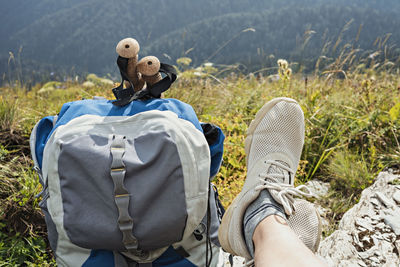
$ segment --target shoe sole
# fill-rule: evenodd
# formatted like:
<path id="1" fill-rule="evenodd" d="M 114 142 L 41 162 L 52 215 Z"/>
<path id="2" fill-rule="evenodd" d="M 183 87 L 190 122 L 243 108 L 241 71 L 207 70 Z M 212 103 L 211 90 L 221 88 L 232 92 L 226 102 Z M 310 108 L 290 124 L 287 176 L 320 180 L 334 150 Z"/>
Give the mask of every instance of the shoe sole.
<path id="1" fill-rule="evenodd" d="M 245 140 L 245 152 L 247 156 L 246 161 L 247 166 L 248 164 L 248 157 L 250 150 L 252 142 L 253 133 L 254 133 L 257 127 L 265 116 L 277 103 L 282 102 L 293 103 L 297 104 L 299 103 L 295 100 L 290 98 L 282 97 L 278 97 L 280 98 L 275 98 L 266 103 L 257 113 L 255 117 L 251 122 L 247 131 L 247 136 Z"/>
<path id="2" fill-rule="evenodd" d="M 247 132 L 247 136 L 245 140 L 245 151 L 246 155 L 249 155 L 250 148 L 252 143 L 252 137 L 255 130 L 268 111 L 269 111 L 278 103 L 283 101 L 288 103 L 292 103 L 299 104 L 295 100 L 290 98 L 280 97 L 281 98 L 276 98 L 266 103 L 257 113 L 254 119 L 250 124 Z M 236 197 L 226 211 L 222 219 L 221 224 L 219 228 L 218 235 L 219 240 L 222 247 L 225 251 L 234 255 L 238 255 L 232 248 L 229 239 L 229 234 L 231 229 L 230 225 L 232 224 L 232 218 L 235 205 L 236 201 L 238 201 L 238 197 Z M 246 161 L 247 164 L 248 157 Z"/>
<path id="3" fill-rule="evenodd" d="M 322 222 L 321 217 L 319 213 L 316 208 L 316 211 L 318 219 L 319 224 L 318 233 L 318 238 L 317 240 L 314 248 L 313 251 L 315 254 L 318 251 L 320 242 L 321 241 L 322 233 Z"/>
<path id="4" fill-rule="evenodd" d="M 233 255 L 237 255 L 237 254 L 231 247 L 229 240 L 230 224 L 232 221 L 232 217 L 234 208 L 232 208 L 237 199 L 236 197 L 226 211 L 222 219 L 221 224 L 219 228 L 218 235 L 219 241 L 223 250 Z"/>

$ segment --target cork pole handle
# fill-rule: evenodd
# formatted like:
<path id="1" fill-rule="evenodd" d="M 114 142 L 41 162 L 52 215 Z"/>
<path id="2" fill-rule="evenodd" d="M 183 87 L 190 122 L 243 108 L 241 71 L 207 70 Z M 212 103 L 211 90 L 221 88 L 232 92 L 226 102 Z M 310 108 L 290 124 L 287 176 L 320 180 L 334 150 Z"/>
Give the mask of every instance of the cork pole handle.
<path id="1" fill-rule="evenodd" d="M 160 62 L 157 57 L 153 56 L 148 56 L 143 58 L 139 61 L 137 65 L 137 69 L 143 79 L 147 84 L 149 86 L 151 86 L 160 81 L 162 78 L 161 74 L 159 73 L 160 67 Z"/>
<path id="2" fill-rule="evenodd" d="M 118 43 L 116 47 L 116 51 L 120 57 L 128 58 L 127 75 L 132 82 L 134 86 L 134 91 L 140 91 L 144 86 L 145 81 L 142 78 L 140 74 L 137 69 L 138 59 L 138 55 L 140 48 L 139 43 L 135 39 L 131 38 L 125 38 Z M 125 81 L 125 87 L 129 87 L 130 85 L 128 81 Z"/>

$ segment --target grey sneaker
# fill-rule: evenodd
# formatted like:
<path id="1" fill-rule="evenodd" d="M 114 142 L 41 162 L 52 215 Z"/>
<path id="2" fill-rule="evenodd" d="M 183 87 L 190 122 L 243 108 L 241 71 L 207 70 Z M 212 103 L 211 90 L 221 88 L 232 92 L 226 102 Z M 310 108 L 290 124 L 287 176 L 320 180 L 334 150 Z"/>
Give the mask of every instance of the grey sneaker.
<path id="1" fill-rule="evenodd" d="M 243 225 L 244 215 L 248 206 L 259 196 L 261 190 L 268 190 L 273 199 L 282 206 L 287 217 L 288 223 L 303 242 L 313 251 L 318 248 L 321 230 L 319 216 L 312 204 L 303 200 L 298 200 L 293 197 L 312 196 L 311 192 L 304 186 L 294 187 L 294 178 L 300 158 L 304 141 L 304 118 L 302 110 L 295 100 L 288 98 L 277 98 L 268 102 L 260 109 L 255 118 L 250 124 L 245 142 L 245 149 L 247 157 L 247 177 L 241 192 L 234 200 L 225 213 L 219 231 L 219 240 L 224 250 L 232 254 L 248 259 L 252 258 L 245 241 Z"/>

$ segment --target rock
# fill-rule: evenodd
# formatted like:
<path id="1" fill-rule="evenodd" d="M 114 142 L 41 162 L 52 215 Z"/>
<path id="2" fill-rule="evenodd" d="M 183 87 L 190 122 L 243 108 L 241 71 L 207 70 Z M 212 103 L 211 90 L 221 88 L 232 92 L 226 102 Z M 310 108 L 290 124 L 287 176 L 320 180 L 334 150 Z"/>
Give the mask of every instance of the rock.
<path id="1" fill-rule="evenodd" d="M 396 238 L 396 235 L 395 235 L 391 233 L 387 233 L 383 234 L 384 241 L 385 240 L 389 242 L 393 242 Z"/>
<path id="2" fill-rule="evenodd" d="M 245 265 L 245 259 L 241 257 L 237 256 L 233 256 L 231 259 L 233 264 L 231 266 L 229 256 L 231 254 L 222 251 L 222 248 L 221 250 L 219 262 L 223 264 L 222 265 L 220 264 L 219 263 L 217 267 L 244 267 Z"/>
<path id="3" fill-rule="evenodd" d="M 377 224 L 376 223 L 375 228 L 383 230 L 385 226 L 386 225 L 382 222 Z"/>
<path id="4" fill-rule="evenodd" d="M 376 192 L 374 196 L 376 198 L 382 202 L 387 208 L 392 208 L 393 206 L 393 205 L 390 199 L 385 196 L 385 195 L 380 192 Z"/>
<path id="5" fill-rule="evenodd" d="M 397 190 L 393 196 L 393 198 L 397 204 L 400 204 L 400 190 Z"/>
<path id="6" fill-rule="evenodd" d="M 398 252 L 400 253 L 400 240 L 396 240 L 395 242 L 395 246 Z"/>
<path id="7" fill-rule="evenodd" d="M 400 232 L 400 210 L 395 203 L 396 199 L 395 194 L 399 192 L 395 185 L 388 183 L 399 177 L 387 172 L 382 172 L 378 176 L 374 184 L 363 191 L 359 203 L 345 213 L 339 224 L 338 230 L 321 242 L 318 255 L 326 260 L 329 266 L 400 266 L 399 251 L 400 253 L 400 241 L 396 241 L 396 237 Z"/>
<path id="8" fill-rule="evenodd" d="M 324 240 L 322 242 L 320 246 L 319 253 L 318 253 L 321 257 L 325 259 L 329 266 L 359 266 L 358 263 L 361 260 L 356 257 L 357 253 L 356 249 L 353 245 L 353 238 L 346 231 L 338 230 Z M 329 248 L 343 248 L 334 250 Z"/>
<path id="9" fill-rule="evenodd" d="M 331 227 L 330 222 L 327 217 L 330 212 L 330 210 L 323 207 L 318 204 L 314 203 L 316 209 L 320 216 L 322 228 L 323 231 L 326 231 Z"/>
<path id="10" fill-rule="evenodd" d="M 305 185 L 309 188 L 311 192 L 317 196 L 322 197 L 320 196 L 325 196 L 327 195 L 330 188 L 330 184 L 328 183 L 316 180 L 310 180 L 312 181 L 308 181 Z"/>
<path id="11" fill-rule="evenodd" d="M 360 266 L 367 267 L 367 266 L 363 261 L 359 261 L 358 263 Z"/>
<path id="12" fill-rule="evenodd" d="M 386 225 L 390 226 L 394 233 L 398 236 L 400 236 L 400 214 L 398 213 L 399 211 L 391 213 L 390 213 L 384 217 L 384 221 Z"/>
<path id="13" fill-rule="evenodd" d="M 380 202 L 375 198 L 373 198 L 372 200 L 371 198 L 371 203 L 376 206 L 379 207 L 380 206 Z"/>
<path id="14" fill-rule="evenodd" d="M 373 227 L 372 226 L 367 220 L 360 218 L 356 218 L 355 223 L 357 225 L 362 227 L 367 230 L 372 231 L 373 231 Z"/>
<path id="15" fill-rule="evenodd" d="M 309 181 L 305 184 L 308 188 L 317 198 L 325 196 L 328 194 L 330 188 L 330 184 L 328 183 L 317 180 L 312 180 L 310 181 Z M 325 208 L 320 205 L 316 203 L 314 203 L 315 207 L 320 215 L 322 226 L 323 231 L 327 231 L 331 227 L 330 222 L 327 218 L 331 211 L 329 209 Z"/>
<path id="16" fill-rule="evenodd" d="M 380 223 L 378 222 L 382 220 L 382 218 L 380 216 L 376 215 L 370 217 L 372 221 L 371 223 L 374 224 Z"/>

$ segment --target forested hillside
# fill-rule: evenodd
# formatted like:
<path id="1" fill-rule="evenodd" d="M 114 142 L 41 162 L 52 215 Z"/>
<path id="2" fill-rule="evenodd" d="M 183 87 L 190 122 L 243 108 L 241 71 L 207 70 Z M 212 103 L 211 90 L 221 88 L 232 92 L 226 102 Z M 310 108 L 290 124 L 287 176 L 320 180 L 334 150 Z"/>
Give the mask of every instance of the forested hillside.
<path id="1" fill-rule="evenodd" d="M 61 0 L 57 1 L 43 0 L 0 0 L 2 15 L 0 19 L 0 72 L 3 77 L 2 82 L 15 80 L 17 75 L 38 79 L 48 77 L 50 72 L 63 73 L 71 75 L 84 71 L 93 72 L 103 75 L 116 73 L 115 60 L 115 45 L 121 39 L 129 36 L 134 37 L 140 42 L 142 48 L 141 55 L 155 54 L 163 61 L 174 63 L 180 56 L 190 56 L 194 61 L 194 66 L 206 61 L 228 64 L 243 63 L 245 71 L 266 67 L 277 60 L 271 56 L 287 58 L 300 63 L 311 69 L 320 55 L 331 56 L 345 44 L 352 41 L 356 47 L 365 50 L 376 49 L 375 39 L 392 33 L 386 44 L 400 42 L 400 34 L 397 30 L 400 26 L 400 18 L 396 12 L 400 7 L 400 2 L 395 0 L 378 1 L 344 0 L 331 1 L 325 0 L 290 0 L 286 1 L 240 0 L 201 1 L 187 0 L 151 0 L 145 1 L 113 0 Z M 358 40 L 354 42 L 361 24 L 363 25 Z M 348 29 L 341 35 L 342 28 L 348 23 Z M 339 34 L 342 41 L 334 48 Z M 9 51 L 13 52 L 14 60 L 10 59 Z M 332 46 L 323 48 L 330 41 Z M 391 52 L 396 52 L 395 47 L 391 47 Z"/>
<path id="2" fill-rule="evenodd" d="M 378 37 L 377 33 L 381 33 L 383 38 L 388 33 L 393 32 L 392 39 L 400 40 L 396 30 L 400 25 L 400 20 L 393 20 L 394 15 L 389 17 L 387 12 L 360 8 L 354 9 L 346 7 L 323 6 L 325 7 L 313 8 L 299 7 L 295 9 L 289 7 L 277 10 L 270 10 L 254 13 L 238 13 L 221 16 L 194 23 L 162 37 L 144 49 L 162 58 L 162 53 L 166 52 L 173 58 L 184 56 L 186 51 L 191 50 L 187 54 L 198 64 L 205 60 L 222 63 L 244 63 L 252 70 L 275 63 L 277 58 L 288 58 L 297 62 L 305 64 L 310 61 L 314 61 L 321 55 L 333 57 L 335 53 L 340 51 L 344 44 L 350 42 L 356 46 L 369 50 L 376 49 L 373 44 Z M 213 52 L 218 50 L 218 47 L 232 37 L 232 41 L 213 56 Z M 335 50 L 335 45 L 342 31 L 342 39 Z M 361 29 L 359 40 L 355 41 L 359 29 Z"/>

